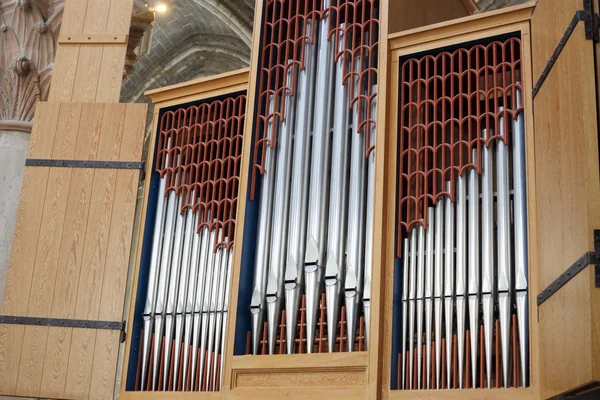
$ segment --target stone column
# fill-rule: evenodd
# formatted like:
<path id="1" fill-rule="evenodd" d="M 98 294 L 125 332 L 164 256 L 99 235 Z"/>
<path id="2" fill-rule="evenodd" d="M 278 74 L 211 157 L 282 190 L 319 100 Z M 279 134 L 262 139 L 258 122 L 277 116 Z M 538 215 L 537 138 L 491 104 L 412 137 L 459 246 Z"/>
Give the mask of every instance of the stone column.
<path id="1" fill-rule="evenodd" d="M 12 238 L 14 231 L 15 222 L 24 170 L 23 168 L 26 157 L 29 140 L 29 133 L 25 132 L 0 130 L 0 241 L 0 303 L 3 296 L 4 288 Z"/>

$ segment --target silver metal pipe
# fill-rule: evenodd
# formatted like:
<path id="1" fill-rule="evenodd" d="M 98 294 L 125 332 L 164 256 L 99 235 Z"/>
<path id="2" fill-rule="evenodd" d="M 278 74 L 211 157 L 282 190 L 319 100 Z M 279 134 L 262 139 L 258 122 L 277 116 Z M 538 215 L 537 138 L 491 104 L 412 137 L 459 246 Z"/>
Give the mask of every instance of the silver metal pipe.
<path id="1" fill-rule="evenodd" d="M 314 123 L 313 127 L 310 178 L 306 249 L 304 262 L 305 266 L 306 322 L 307 352 L 311 353 L 313 349 L 321 286 L 323 278 L 323 268 L 325 263 L 327 216 L 329 200 L 329 165 L 330 139 L 329 128 L 331 124 L 331 106 L 332 102 L 334 67 L 332 43 L 328 40 L 330 12 L 323 14 L 318 26 L 316 80 L 314 102 Z M 324 0 L 324 10 L 329 7 L 329 0 Z"/>
<path id="2" fill-rule="evenodd" d="M 523 388 L 527 386 L 528 345 L 528 264 L 527 235 L 526 172 L 524 123 L 523 111 L 517 115 L 513 123 L 513 132 L 512 149 L 513 163 L 514 207 L 515 273 L 515 284 L 520 353 L 521 369 L 521 380 Z M 516 89 L 516 108 L 522 107 L 521 90 Z"/>
<path id="3" fill-rule="evenodd" d="M 368 349 L 370 341 L 370 311 L 373 249 L 373 236 L 374 232 L 373 227 L 374 213 L 375 201 L 374 203 L 375 185 L 375 165 L 376 149 L 373 149 L 369 155 L 367 162 L 367 192 L 365 250 L 364 261 L 365 265 L 364 276 L 363 310 L 365 318 L 365 336 Z M 374 147 L 376 140 L 376 129 L 374 124 L 368 127 L 370 130 L 370 138 L 369 148 Z M 371 103 L 371 118 L 375 120 L 377 107 L 375 97 Z M 371 93 L 377 93 L 377 84 L 371 88 Z"/>
<path id="4" fill-rule="evenodd" d="M 362 119 L 358 112 L 364 110 L 359 106 L 360 98 L 353 105 L 350 160 L 350 169 L 348 201 L 348 207 L 347 260 L 344 287 L 347 328 L 347 343 L 349 352 L 354 351 L 354 344 L 359 303 L 363 290 L 365 220 L 366 170 L 365 166 L 366 162 L 365 154 L 366 134 L 358 130 L 358 125 Z M 360 82 L 358 75 L 354 75 L 354 97 L 358 99 Z M 362 65 L 362 59 L 358 56 L 355 60 L 354 71 L 359 75 Z"/>
<path id="5" fill-rule="evenodd" d="M 175 318 L 175 303 L 177 298 L 182 264 L 181 264 L 183 249 L 183 245 L 186 219 L 184 214 L 188 211 L 185 211 L 183 215 L 180 211 L 184 205 L 184 200 L 183 196 L 179 196 L 179 202 L 177 215 L 174 241 L 173 246 L 173 257 L 171 267 L 169 282 L 169 288 L 165 311 L 165 328 L 164 365 L 166 370 L 163 374 L 163 388 L 167 391 L 169 374 L 167 373 L 171 355 L 171 345 L 173 338 Z"/>
<path id="6" fill-rule="evenodd" d="M 209 344 L 207 348 L 207 344 L 209 333 L 209 323 L 210 313 L 212 294 L 216 272 L 215 269 L 218 264 L 219 266 L 220 252 L 215 252 L 213 248 L 215 241 L 215 236 L 218 236 L 218 232 L 212 230 L 209 246 L 209 253 L 207 259 L 206 275 L 204 282 L 204 290 L 202 304 L 200 335 L 200 366 L 198 372 L 201 383 L 203 379 L 205 372 L 207 360 L 206 359 L 206 352 L 211 350 Z"/>
<path id="7" fill-rule="evenodd" d="M 421 224 L 418 228 L 417 274 L 417 290 L 416 295 L 417 311 L 416 315 L 417 337 L 417 388 L 421 390 L 422 384 L 422 346 L 423 324 L 423 305 L 425 262 L 425 232 L 424 228 Z"/>
<path id="8" fill-rule="evenodd" d="M 417 229 L 413 228 L 410 233 L 409 276 L 409 294 L 408 298 L 409 306 L 409 331 L 408 335 L 409 355 L 409 389 L 413 389 L 414 358 L 413 357 L 414 345 L 413 343 L 415 326 L 415 310 L 416 288 L 416 275 L 417 269 L 416 265 L 417 261 Z"/>
<path id="9" fill-rule="evenodd" d="M 212 258 L 212 248 L 215 238 L 214 231 L 210 233 L 208 227 L 203 227 L 201 231 L 202 241 L 201 241 L 199 265 L 198 270 L 198 279 L 196 287 L 196 296 L 194 301 L 193 314 L 192 351 L 191 376 L 190 376 L 192 391 L 197 371 L 197 361 L 199 345 L 201 340 L 201 324 L 203 313 L 203 306 L 205 293 L 207 290 L 207 271 L 209 267 L 209 262 Z"/>
<path id="10" fill-rule="evenodd" d="M 434 304 L 434 318 L 435 340 L 435 357 L 436 373 L 435 388 L 440 388 L 441 366 L 442 319 L 443 313 L 442 297 L 444 293 L 443 282 L 443 236 L 444 214 L 444 199 L 440 199 L 435 207 L 435 241 L 434 245 L 435 249 L 435 259 L 433 288 Z"/>
<path id="11" fill-rule="evenodd" d="M 221 274 L 221 270 L 225 268 L 223 264 L 224 253 L 223 246 L 220 246 L 217 250 L 213 267 L 214 271 L 213 275 L 209 307 L 208 340 L 207 352 L 209 356 L 206 361 L 207 375 L 207 381 L 206 386 L 209 391 L 211 387 L 211 379 L 214 375 L 216 371 L 213 370 L 214 362 L 214 357 L 211 365 L 211 356 L 216 357 L 216 352 L 215 343 L 217 342 L 216 337 L 217 325 L 217 307 Z"/>
<path id="12" fill-rule="evenodd" d="M 431 363 L 432 329 L 433 283 L 434 251 L 434 242 L 435 230 L 438 223 L 435 218 L 435 212 L 434 207 L 428 207 L 428 228 L 426 238 L 425 287 L 424 291 L 425 311 L 426 352 L 426 372 L 425 383 L 420 387 L 431 389 Z"/>
<path id="13" fill-rule="evenodd" d="M 504 386 L 508 388 L 509 380 L 509 355 L 511 322 L 510 313 L 511 315 L 510 303 L 512 287 L 510 244 L 510 226 L 509 169 L 508 148 L 502 140 L 498 140 L 496 153 L 497 159 L 497 212 L 498 236 L 497 240 L 498 246 L 498 294 L 500 327 L 501 335 L 502 357 L 503 376 Z M 502 114 L 499 119 L 499 135 L 504 138 L 505 134 L 503 107 L 499 107 L 498 112 Z"/>
<path id="14" fill-rule="evenodd" d="M 453 310 L 454 306 L 453 302 L 455 293 L 454 290 L 454 245 L 455 241 L 454 222 L 454 205 L 449 197 L 445 197 L 445 224 L 444 228 L 445 232 L 444 237 L 445 237 L 444 244 L 445 249 L 444 266 L 444 307 L 446 339 L 446 371 L 448 385 L 451 381 L 452 363 L 453 315 Z M 446 186 L 446 190 L 449 194 L 451 190 L 451 183 L 447 182 Z"/>
<path id="15" fill-rule="evenodd" d="M 140 385 L 142 391 L 146 388 L 151 340 L 154 321 L 155 304 L 158 287 L 158 277 L 163 246 L 163 237 L 165 229 L 165 220 L 168 218 L 167 213 L 167 205 L 169 200 L 165 201 L 166 178 L 160 178 L 159 181 L 157 206 L 155 218 L 153 239 L 152 246 L 152 253 L 149 270 L 148 286 L 145 305 L 143 313 L 143 319 L 144 329 L 142 341 L 142 360 Z M 169 165 L 169 154 L 167 153 L 165 160 L 165 165 Z M 167 148 L 170 148 L 171 141 L 169 138 Z"/>
<path id="16" fill-rule="evenodd" d="M 479 196 L 480 192 L 479 183 L 479 173 L 472 168 L 467 171 L 468 189 L 468 283 L 469 319 L 470 336 L 471 346 L 471 371 L 472 379 L 471 387 L 475 389 L 477 381 L 476 378 L 477 372 L 479 319 L 480 276 L 479 229 L 480 220 L 479 207 Z M 477 150 L 473 149 L 472 156 L 474 164 L 477 161 Z"/>
<path id="17" fill-rule="evenodd" d="M 177 391 L 181 354 L 181 345 L 183 337 L 184 329 L 185 310 L 186 306 L 188 291 L 190 270 L 192 254 L 191 253 L 195 232 L 195 215 L 189 207 L 185 212 L 185 228 L 181 272 L 176 306 L 175 325 L 175 346 L 173 355 L 174 357 L 173 389 Z"/>
<path id="18" fill-rule="evenodd" d="M 457 328 L 458 350 L 458 374 L 459 388 L 463 388 L 464 364 L 465 326 L 465 316 L 467 288 L 466 244 L 466 218 L 467 212 L 466 208 L 467 204 L 466 197 L 466 180 L 463 176 L 459 176 L 457 180 L 456 220 L 456 308 Z"/>
<path id="19" fill-rule="evenodd" d="M 307 38 L 304 49 L 304 58 L 305 68 L 299 70 L 297 93 L 295 101 L 296 115 L 291 181 L 291 190 L 289 210 L 289 227 L 285 271 L 286 333 L 287 354 L 292 354 L 294 349 L 297 323 L 297 317 L 304 284 L 304 273 L 307 221 L 308 193 L 310 157 L 310 131 L 312 119 L 314 95 L 315 48 Z M 305 33 L 308 37 L 311 33 L 313 21 L 308 19 L 305 26 Z"/>
<path id="20" fill-rule="evenodd" d="M 403 244 L 404 248 L 403 265 L 403 276 L 402 307 L 402 376 L 402 389 L 405 389 L 406 364 L 406 345 L 407 339 L 406 335 L 407 327 L 407 312 L 408 290 L 409 268 L 409 239 L 405 237 Z M 412 231 L 410 235 L 412 238 Z"/>
<path id="21" fill-rule="evenodd" d="M 492 368 L 492 341 L 494 325 L 493 326 L 494 290 L 494 206 L 493 157 L 493 153 L 491 148 L 485 145 L 483 149 L 482 166 L 482 208 L 481 212 L 482 224 L 482 259 L 481 280 L 485 354 L 487 382 L 487 387 L 491 388 Z M 488 140 L 492 135 L 491 131 L 484 129 L 483 136 Z"/>
<path id="22" fill-rule="evenodd" d="M 258 352 L 258 348 L 263 328 L 264 314 L 266 306 L 266 292 L 267 276 L 269 265 L 269 258 L 271 241 L 272 211 L 274 192 L 273 188 L 275 176 L 276 155 L 276 151 L 268 146 L 265 149 L 265 159 L 260 196 L 259 213 L 257 231 L 256 254 L 254 276 L 254 284 L 250 307 L 252 323 L 252 352 L 255 356 Z M 270 115 L 274 111 L 275 100 L 272 94 L 269 98 L 267 108 Z M 273 131 L 273 119 L 269 119 L 267 125 L 267 136 L 272 139 Z"/>
<path id="23" fill-rule="evenodd" d="M 285 120 L 281 121 L 279 134 L 277 140 L 277 167 L 275 173 L 274 200 L 272 222 L 272 231 L 269 270 L 266 293 L 268 329 L 268 344 L 269 354 L 274 354 L 276 335 L 281 315 L 281 308 L 284 295 L 284 278 L 285 260 L 287 244 L 291 171 L 292 151 L 292 134 L 295 124 L 295 113 L 294 100 L 289 91 L 284 94 L 285 102 Z M 293 90 L 292 68 L 287 70 L 287 87 Z"/>
<path id="24" fill-rule="evenodd" d="M 168 195 L 168 200 L 167 213 L 165 223 L 165 230 L 163 238 L 162 251 L 160 265 L 160 271 L 158 279 L 157 291 L 154 320 L 154 347 L 156 356 L 153 358 L 152 373 L 152 391 L 156 390 L 158 386 L 158 378 L 160 362 L 158 355 L 160 353 L 164 323 L 165 301 L 167 295 L 168 285 L 168 278 L 170 273 L 175 225 L 175 221 L 177 213 L 177 207 L 179 203 L 179 198 L 174 191 L 170 191 Z"/>
<path id="25" fill-rule="evenodd" d="M 348 85 L 343 83 L 344 57 L 340 57 L 336 65 L 335 89 L 334 126 L 332 148 L 331 184 L 330 188 L 331 192 L 329 208 L 327 259 L 325 271 L 325 281 L 327 312 L 328 350 L 333 353 L 335 342 L 335 337 L 338 319 L 341 288 L 345 270 L 345 245 L 346 231 L 348 179 L 347 163 L 349 154 L 348 137 L 348 122 L 347 113 L 349 101 Z M 338 51 L 342 51 L 344 47 L 344 34 L 343 30 L 338 33 Z M 340 24 L 343 29 L 344 24 Z"/>
<path id="26" fill-rule="evenodd" d="M 222 255 L 219 276 L 219 283 L 217 295 L 216 314 L 215 339 L 214 350 L 214 357 L 212 371 L 212 386 L 211 384 L 212 391 L 216 391 L 216 383 L 221 380 L 217 375 L 218 368 L 220 365 L 219 356 L 222 351 L 221 345 L 223 340 L 222 336 L 223 332 L 222 326 L 223 322 L 224 299 L 226 292 L 227 276 L 229 260 L 229 253 L 224 246 L 220 249 L 222 250 Z"/>
<path id="27" fill-rule="evenodd" d="M 190 372 L 188 365 L 190 354 L 190 346 L 192 345 L 193 323 L 193 316 L 196 297 L 198 290 L 198 279 L 200 263 L 202 240 L 206 228 L 202 228 L 199 234 L 194 231 L 197 225 L 198 213 L 196 212 L 193 219 L 194 235 L 191 253 L 189 287 L 186 300 L 185 311 L 185 328 L 183 342 L 184 342 L 183 363 L 183 390 L 187 390 L 185 383 Z"/>
<path id="28" fill-rule="evenodd" d="M 226 285 L 226 289 L 224 298 L 223 311 L 222 337 L 221 346 L 222 352 L 219 381 L 219 387 L 222 388 L 222 383 L 223 377 L 225 353 L 227 338 L 227 324 L 228 318 L 229 302 L 231 282 L 231 273 L 233 258 L 233 251 L 231 248 L 228 252 L 227 274 Z"/>

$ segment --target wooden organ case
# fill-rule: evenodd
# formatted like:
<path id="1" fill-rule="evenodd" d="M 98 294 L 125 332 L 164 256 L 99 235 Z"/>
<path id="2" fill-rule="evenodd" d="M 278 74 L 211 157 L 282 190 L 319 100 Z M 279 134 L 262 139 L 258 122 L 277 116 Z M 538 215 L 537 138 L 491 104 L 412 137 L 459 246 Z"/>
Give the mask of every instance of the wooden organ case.
<path id="1" fill-rule="evenodd" d="M 543 399 L 569 392 L 590 393 L 600 379 L 599 295 L 594 283 L 594 229 L 600 227 L 598 160 L 595 42 L 586 38 L 585 9 L 592 15 L 596 3 L 581 0 L 541 1 L 481 14 L 473 1 L 327 0 L 258 0 L 256 6 L 250 69 L 150 92 L 156 106 L 148 160 L 148 166 L 141 227 L 121 394 L 122 398 L 171 398 L 334 398 L 354 399 L 433 398 Z M 207 307 L 180 306 L 167 284 L 163 297 L 165 312 L 156 306 L 146 311 L 156 210 L 175 201 L 182 213 L 159 226 L 171 225 L 177 242 L 177 221 L 195 220 L 197 241 L 169 245 L 192 256 L 208 241 L 212 266 L 201 272 L 179 271 L 196 281 L 211 282 Z M 197 154 L 192 141 L 204 136 L 167 135 L 164 123 L 192 127 L 198 117 L 209 132 L 220 119 L 226 127 L 235 108 L 236 141 L 201 154 L 214 160 L 234 156 L 231 172 L 227 162 L 191 183 L 188 174 L 202 169 L 203 162 L 186 162 L 186 152 Z M 560 57 L 552 54 L 575 13 L 575 17 Z M 206 193 L 202 182 L 222 179 L 234 182 Z M 579 272 L 560 275 L 579 259 Z M 222 103 L 225 117 L 210 108 Z M 208 335 L 204 344 L 203 312 Z M 156 346 L 162 363 L 156 363 Z"/>

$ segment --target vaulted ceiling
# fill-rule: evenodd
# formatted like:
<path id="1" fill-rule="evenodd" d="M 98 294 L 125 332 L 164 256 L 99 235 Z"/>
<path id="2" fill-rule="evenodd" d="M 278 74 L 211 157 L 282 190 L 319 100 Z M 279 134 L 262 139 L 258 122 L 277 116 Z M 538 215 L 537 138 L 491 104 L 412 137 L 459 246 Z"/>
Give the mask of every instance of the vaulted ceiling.
<path id="1" fill-rule="evenodd" d="M 169 8 L 164 14 L 157 13 L 149 55 L 141 58 L 135 66 L 135 71 L 124 83 L 121 97 L 123 102 L 134 102 L 147 101 L 143 95 L 146 90 L 245 67 L 249 64 L 254 6 L 255 0 L 162 0 Z M 482 11 L 500 8 L 516 4 L 523 3 L 528 0 L 477 0 Z M 141 11 L 145 9 L 146 0 L 135 0 L 136 10 Z"/>

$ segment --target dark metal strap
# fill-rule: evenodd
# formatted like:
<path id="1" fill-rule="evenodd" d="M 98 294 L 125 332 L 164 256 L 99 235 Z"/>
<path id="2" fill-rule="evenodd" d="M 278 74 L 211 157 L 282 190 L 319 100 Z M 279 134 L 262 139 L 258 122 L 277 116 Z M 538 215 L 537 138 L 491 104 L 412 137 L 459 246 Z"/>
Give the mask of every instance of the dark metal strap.
<path id="1" fill-rule="evenodd" d="M 37 326 L 62 327 L 69 328 L 77 328 L 103 330 L 116 330 L 121 331 L 121 342 L 124 342 L 125 326 L 125 321 L 109 321 L 87 320 L 71 319 L 49 318 L 35 317 L 13 316 L 0 315 L 0 324 L 32 325 Z"/>
<path id="2" fill-rule="evenodd" d="M 537 305 L 538 307 L 559 290 L 568 282 L 579 273 L 584 270 L 588 265 L 595 265 L 595 286 L 600 289 L 600 230 L 594 230 L 594 244 L 595 250 L 587 252 L 581 257 L 556 279 L 545 289 L 537 296 Z"/>
<path id="3" fill-rule="evenodd" d="M 584 10 L 577 10 L 566 30 L 547 63 L 543 71 L 537 81 L 532 92 L 532 97 L 535 98 L 540 89 L 567 43 L 577 24 L 581 21 L 585 21 L 585 36 L 587 40 L 591 40 L 598 41 L 598 14 L 594 13 L 592 10 L 591 0 L 583 0 L 584 6 Z"/>
<path id="4" fill-rule="evenodd" d="M 26 159 L 25 166 L 52 167 L 88 168 L 105 169 L 139 169 L 141 173 L 141 179 L 144 180 L 145 168 L 145 162 L 143 161 L 136 162 L 132 161 L 106 161 L 84 160 L 71 160 L 49 159 Z"/>

